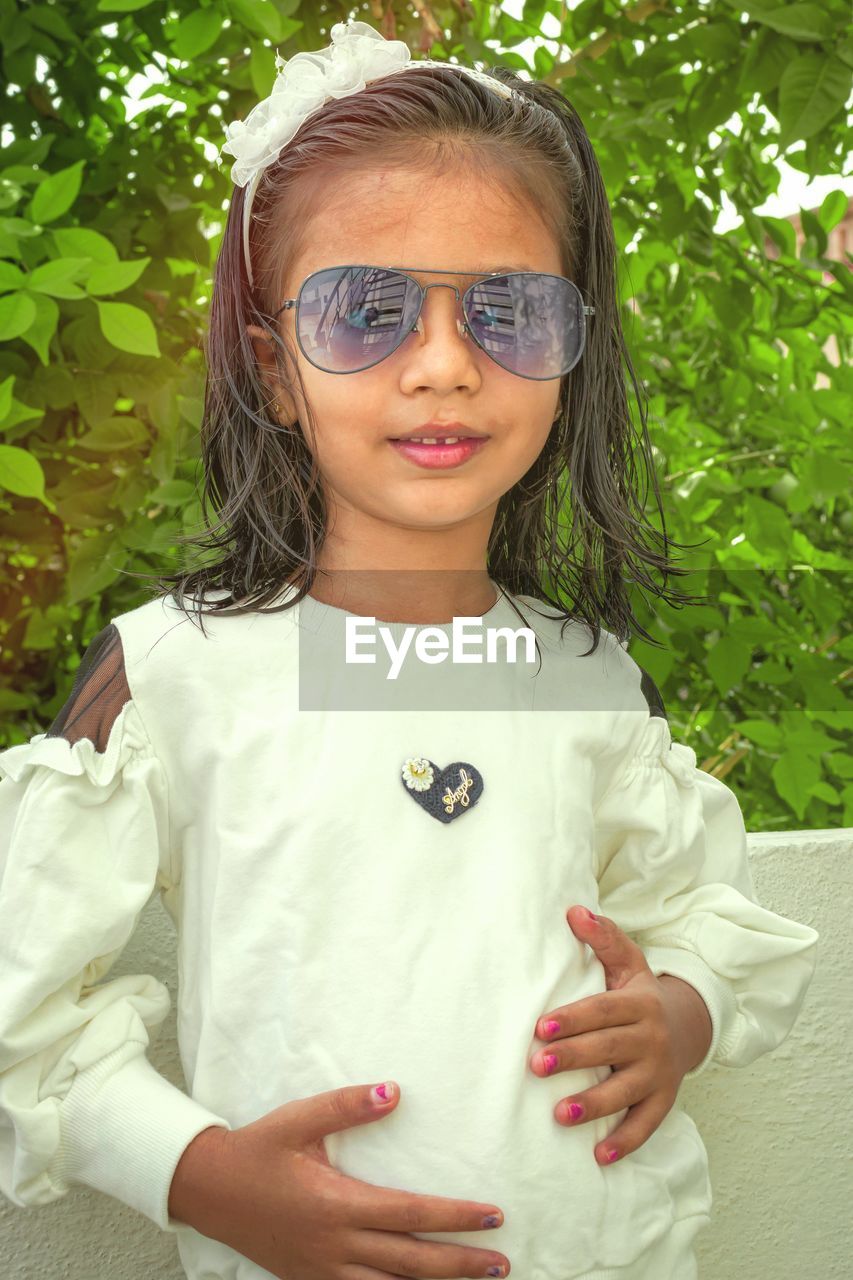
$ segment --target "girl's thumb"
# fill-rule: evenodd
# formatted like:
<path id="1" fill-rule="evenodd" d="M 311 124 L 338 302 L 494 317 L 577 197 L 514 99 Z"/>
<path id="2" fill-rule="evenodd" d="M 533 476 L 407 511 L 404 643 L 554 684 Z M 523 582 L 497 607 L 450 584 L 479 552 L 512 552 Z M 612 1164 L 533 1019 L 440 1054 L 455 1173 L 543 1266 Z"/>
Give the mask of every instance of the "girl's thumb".
<path id="1" fill-rule="evenodd" d="M 302 1140 L 307 1143 L 315 1142 L 328 1134 L 375 1121 L 393 1109 L 399 1097 L 399 1089 L 395 1082 L 388 1081 L 373 1085 L 350 1085 L 331 1090 L 300 1100 L 296 1105 L 300 1112 L 298 1127 Z"/>

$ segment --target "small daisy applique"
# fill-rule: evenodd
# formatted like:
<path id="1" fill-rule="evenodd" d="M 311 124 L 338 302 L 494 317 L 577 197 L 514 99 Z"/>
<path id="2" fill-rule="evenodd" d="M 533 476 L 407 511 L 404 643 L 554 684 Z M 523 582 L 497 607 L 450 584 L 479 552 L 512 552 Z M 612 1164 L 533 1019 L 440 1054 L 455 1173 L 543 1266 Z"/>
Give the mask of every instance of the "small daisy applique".
<path id="1" fill-rule="evenodd" d="M 401 781 L 412 797 L 426 812 L 443 823 L 448 823 L 470 810 L 479 799 L 484 789 L 483 779 L 478 770 L 468 762 L 455 762 L 442 770 L 426 757 L 412 757 L 405 760 L 401 772 Z"/>

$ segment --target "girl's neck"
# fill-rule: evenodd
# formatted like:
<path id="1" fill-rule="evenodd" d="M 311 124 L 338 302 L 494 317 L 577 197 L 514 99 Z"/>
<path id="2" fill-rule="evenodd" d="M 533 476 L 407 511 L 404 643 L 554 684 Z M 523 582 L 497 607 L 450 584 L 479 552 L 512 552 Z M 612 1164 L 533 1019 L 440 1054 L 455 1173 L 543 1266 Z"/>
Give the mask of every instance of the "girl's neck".
<path id="1" fill-rule="evenodd" d="M 317 601 L 358 615 L 380 617 L 389 622 L 432 623 L 451 622 L 454 616 L 482 616 L 495 605 L 499 593 L 486 570 L 392 570 L 356 569 L 318 570 L 309 589 L 309 595 Z"/>

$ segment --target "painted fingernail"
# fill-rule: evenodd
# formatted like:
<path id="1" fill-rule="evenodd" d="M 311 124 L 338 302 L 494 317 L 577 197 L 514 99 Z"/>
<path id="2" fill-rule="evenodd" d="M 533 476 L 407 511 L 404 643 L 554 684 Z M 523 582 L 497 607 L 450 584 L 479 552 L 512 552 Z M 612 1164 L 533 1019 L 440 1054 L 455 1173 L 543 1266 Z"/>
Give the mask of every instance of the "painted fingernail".
<path id="1" fill-rule="evenodd" d="M 493 1228 L 500 1226 L 502 1220 L 500 1215 L 491 1214 L 484 1217 L 482 1224 L 484 1229 Z"/>
<path id="2" fill-rule="evenodd" d="M 558 1021 L 551 1019 L 546 1021 L 542 1024 L 542 1028 L 545 1035 L 549 1036 L 555 1034 L 559 1029 L 560 1025 Z"/>
<path id="3" fill-rule="evenodd" d="M 542 1061 L 547 1075 L 548 1074 L 552 1073 L 555 1069 L 558 1063 L 558 1059 L 556 1055 L 549 1053 L 543 1055 Z"/>
<path id="4" fill-rule="evenodd" d="M 584 1109 L 582 1105 L 575 1102 L 569 1104 L 567 1109 L 569 1116 L 572 1121 L 579 1119 L 583 1114 Z"/>
<path id="5" fill-rule="evenodd" d="M 617 1159 L 619 1155 L 618 1151 L 614 1149 L 609 1149 L 606 1153 L 606 1158 L 607 1162 L 611 1163 Z"/>
<path id="6" fill-rule="evenodd" d="M 584 909 L 589 921 L 594 924 L 598 924 L 598 917 L 588 909 Z"/>
<path id="7" fill-rule="evenodd" d="M 493 1266 L 488 1269 L 486 1274 L 493 1277 L 505 1277 L 507 1274 L 507 1269 L 505 1265 Z"/>

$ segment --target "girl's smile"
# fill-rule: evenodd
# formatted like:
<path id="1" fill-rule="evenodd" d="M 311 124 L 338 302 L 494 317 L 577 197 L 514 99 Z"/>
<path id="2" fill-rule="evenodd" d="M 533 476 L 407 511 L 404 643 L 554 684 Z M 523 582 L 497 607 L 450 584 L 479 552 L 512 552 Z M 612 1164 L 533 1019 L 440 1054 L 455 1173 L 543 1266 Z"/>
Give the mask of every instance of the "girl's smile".
<path id="1" fill-rule="evenodd" d="M 402 457 L 423 468 L 430 469 L 444 469 L 458 467 L 483 449 L 488 441 L 488 437 L 470 437 L 452 442 L 453 437 L 448 440 L 429 443 L 406 440 L 391 439 L 389 443 Z"/>

